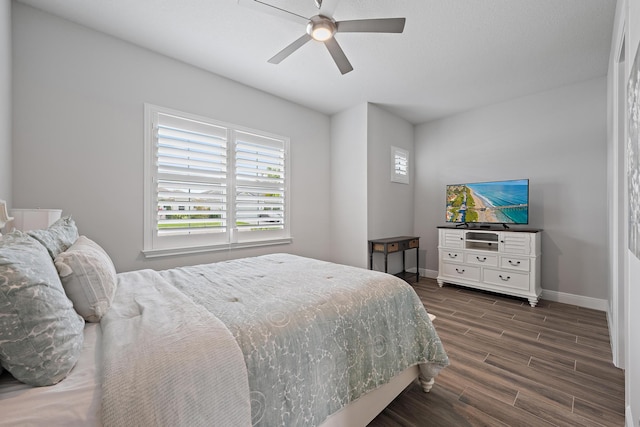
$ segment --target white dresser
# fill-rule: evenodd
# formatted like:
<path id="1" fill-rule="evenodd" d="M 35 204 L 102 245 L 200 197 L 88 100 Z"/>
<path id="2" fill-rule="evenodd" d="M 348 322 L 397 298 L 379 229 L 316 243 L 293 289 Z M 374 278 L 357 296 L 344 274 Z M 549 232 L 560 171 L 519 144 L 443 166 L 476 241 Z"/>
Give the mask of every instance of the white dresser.
<path id="1" fill-rule="evenodd" d="M 541 229 L 513 230 L 456 229 L 451 227 L 439 227 L 439 270 L 437 280 L 440 287 L 446 282 L 519 297 L 527 298 L 531 306 L 535 307 L 541 294 L 540 271 Z"/>

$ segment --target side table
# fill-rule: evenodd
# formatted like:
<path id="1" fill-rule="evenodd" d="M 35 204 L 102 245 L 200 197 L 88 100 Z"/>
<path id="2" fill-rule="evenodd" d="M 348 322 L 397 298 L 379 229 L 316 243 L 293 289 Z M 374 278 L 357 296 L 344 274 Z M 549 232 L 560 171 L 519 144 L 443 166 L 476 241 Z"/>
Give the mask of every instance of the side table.
<path id="1" fill-rule="evenodd" d="M 419 237 L 413 236 L 400 236 L 394 237 L 368 240 L 369 256 L 369 269 L 373 270 L 373 253 L 384 253 L 384 270 L 387 274 L 388 264 L 388 254 L 403 251 L 402 264 L 402 272 L 397 274 L 400 277 L 406 280 L 406 276 L 410 273 L 405 272 L 405 262 L 406 250 L 415 249 L 416 255 L 416 281 L 419 281 Z"/>

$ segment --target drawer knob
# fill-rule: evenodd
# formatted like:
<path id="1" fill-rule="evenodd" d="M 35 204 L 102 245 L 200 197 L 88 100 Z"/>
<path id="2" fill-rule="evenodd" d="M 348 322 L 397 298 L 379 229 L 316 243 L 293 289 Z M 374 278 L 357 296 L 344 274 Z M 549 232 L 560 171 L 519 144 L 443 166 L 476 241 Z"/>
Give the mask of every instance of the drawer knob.
<path id="1" fill-rule="evenodd" d="M 462 274 L 466 271 L 464 269 L 460 269 L 456 268 L 456 272 L 460 274 Z"/>
<path id="2" fill-rule="evenodd" d="M 520 265 L 520 261 L 512 262 L 514 261 L 510 260 L 508 261 L 510 265 L 516 266 Z"/>
<path id="3" fill-rule="evenodd" d="M 506 278 L 501 275 L 499 275 L 499 278 L 504 281 L 506 281 L 510 280 L 510 276 L 506 276 Z"/>
<path id="4" fill-rule="evenodd" d="M 480 262 L 484 262 L 488 259 L 486 257 L 482 257 L 482 258 L 478 256 L 476 256 L 476 259 Z"/>
<path id="5" fill-rule="evenodd" d="M 457 254 L 454 254 L 448 253 L 448 256 L 451 258 L 456 258 L 457 256 Z"/>

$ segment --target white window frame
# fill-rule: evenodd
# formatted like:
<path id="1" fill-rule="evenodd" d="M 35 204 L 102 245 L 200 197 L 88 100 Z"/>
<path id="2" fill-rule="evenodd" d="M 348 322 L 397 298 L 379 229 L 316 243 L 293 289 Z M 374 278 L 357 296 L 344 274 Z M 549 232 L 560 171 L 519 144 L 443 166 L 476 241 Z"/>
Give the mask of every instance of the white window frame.
<path id="1" fill-rule="evenodd" d="M 391 178 L 391 182 L 406 184 L 409 184 L 410 168 L 410 162 L 409 151 L 395 146 L 391 146 L 390 166 Z"/>
<path id="2" fill-rule="evenodd" d="M 224 122 L 193 114 L 145 103 L 144 110 L 144 229 L 143 255 L 147 258 L 241 248 L 291 243 L 290 226 L 291 219 L 290 210 L 290 189 L 289 138 Z M 158 175 L 157 152 L 157 134 L 156 129 L 158 118 L 161 114 L 174 116 L 181 119 L 190 120 L 226 129 L 227 135 L 226 201 L 227 225 L 223 232 L 212 234 L 197 234 L 174 236 L 161 236 L 158 232 L 158 193 L 157 189 Z M 236 141 L 241 135 L 245 137 L 253 135 L 258 139 L 272 140 L 276 143 L 283 143 L 285 176 L 284 183 L 284 201 L 283 228 L 279 230 L 259 231 L 240 231 L 236 225 Z"/>

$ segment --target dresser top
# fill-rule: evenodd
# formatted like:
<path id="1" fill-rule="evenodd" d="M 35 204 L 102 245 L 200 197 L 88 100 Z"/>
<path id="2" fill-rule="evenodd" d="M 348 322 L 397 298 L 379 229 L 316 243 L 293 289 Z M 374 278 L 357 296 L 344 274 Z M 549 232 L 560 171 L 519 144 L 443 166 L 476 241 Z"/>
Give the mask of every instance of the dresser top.
<path id="1" fill-rule="evenodd" d="M 501 226 L 496 224 L 491 226 L 483 226 L 475 225 L 466 227 L 462 225 L 457 226 L 453 225 L 438 226 L 437 228 L 442 229 L 450 229 L 468 231 L 489 231 L 516 232 L 520 232 L 535 233 L 542 232 L 542 229 L 528 228 L 505 228 Z"/>

